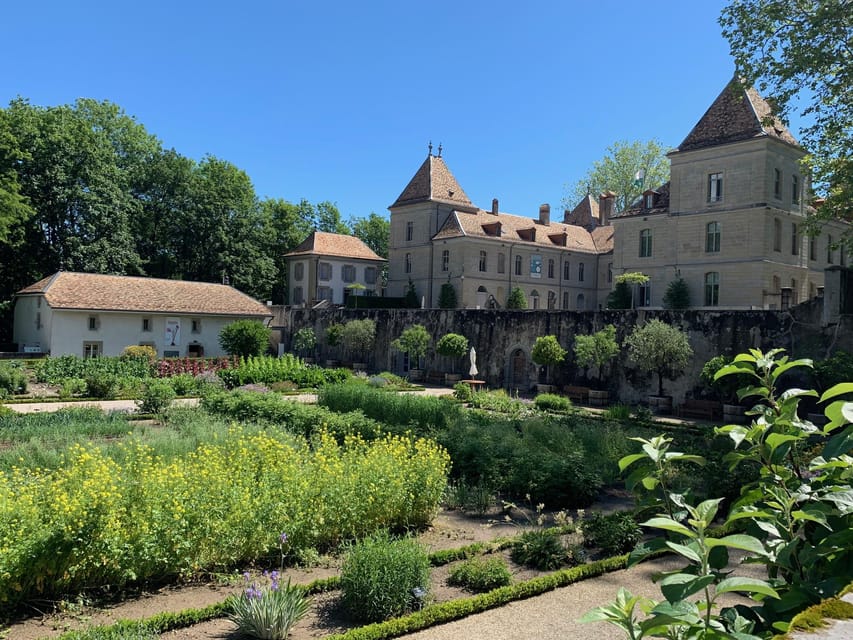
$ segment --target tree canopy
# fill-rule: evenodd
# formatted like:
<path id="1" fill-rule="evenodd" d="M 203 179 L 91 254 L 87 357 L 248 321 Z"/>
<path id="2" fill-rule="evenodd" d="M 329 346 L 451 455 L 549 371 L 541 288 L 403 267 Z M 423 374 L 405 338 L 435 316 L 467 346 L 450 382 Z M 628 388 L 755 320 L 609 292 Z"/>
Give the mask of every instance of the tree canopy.
<path id="1" fill-rule="evenodd" d="M 636 327 L 624 342 L 628 349 L 631 361 L 642 371 L 658 374 L 657 396 L 663 396 L 663 378 L 673 379 L 683 371 L 693 356 L 693 352 L 687 335 L 678 328 L 654 319 L 644 325 Z"/>
<path id="2" fill-rule="evenodd" d="M 232 163 L 211 155 L 195 161 L 168 147 L 116 104 L 83 98 L 71 104 L 41 107 L 19 97 L 0 110 L 0 265 L 0 342 L 10 341 L 10 299 L 16 291 L 60 269 L 77 271 L 228 283 L 256 298 L 281 303 L 286 299 L 283 255 L 294 248 L 314 229 L 343 233 L 351 231 L 333 202 L 290 202 L 279 199 L 259 200 L 248 174 Z M 368 245 L 387 257 L 387 237 L 383 250 L 381 236 L 388 223 L 381 216 L 374 214 L 355 222 Z"/>
<path id="3" fill-rule="evenodd" d="M 853 6 L 849 0 L 734 0 L 723 11 L 719 20 L 737 66 L 738 73 L 745 83 L 754 85 L 773 106 L 776 114 L 784 120 L 797 109 L 809 124 L 803 129 L 801 142 L 810 153 L 805 160 L 806 167 L 812 174 L 814 191 L 826 200 L 811 220 L 815 223 L 836 217 L 853 222 L 853 93 L 850 88 L 853 84 Z M 853 248 L 853 231 L 848 231 L 844 240 Z"/>
<path id="4" fill-rule="evenodd" d="M 593 163 L 586 175 L 572 186 L 568 185 L 563 203 L 566 208 L 571 209 L 588 194 L 597 195 L 608 190 L 616 193 L 616 211 L 626 210 L 647 188 L 655 189 L 669 180 L 669 161 L 666 155 L 666 148 L 655 139 L 646 142 L 636 141 L 632 142 L 617 141 L 607 149 L 605 157 Z"/>

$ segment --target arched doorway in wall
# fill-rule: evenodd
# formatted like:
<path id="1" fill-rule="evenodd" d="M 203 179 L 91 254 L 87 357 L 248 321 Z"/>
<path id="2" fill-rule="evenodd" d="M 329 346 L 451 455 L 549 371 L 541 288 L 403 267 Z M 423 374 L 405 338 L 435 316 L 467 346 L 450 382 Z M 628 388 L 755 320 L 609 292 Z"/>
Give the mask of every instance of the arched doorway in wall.
<path id="1" fill-rule="evenodd" d="M 583 293 L 581 293 L 577 295 L 577 309 L 578 311 L 582 311 L 586 310 L 586 308 L 585 297 Z"/>
<path id="2" fill-rule="evenodd" d="M 483 309 L 487 307 L 487 303 L 489 298 L 489 293 L 485 286 L 479 286 L 476 292 L 477 296 L 476 300 L 477 308 Z"/>
<path id="3" fill-rule="evenodd" d="M 528 357 L 524 350 L 520 348 L 515 348 L 510 354 L 507 381 L 509 390 L 524 393 L 528 391 L 530 386 L 529 369 L 530 366 Z"/>
<path id="4" fill-rule="evenodd" d="M 539 298 L 540 298 L 538 290 L 532 290 L 530 296 L 530 308 L 534 309 L 539 309 L 540 305 Z"/>

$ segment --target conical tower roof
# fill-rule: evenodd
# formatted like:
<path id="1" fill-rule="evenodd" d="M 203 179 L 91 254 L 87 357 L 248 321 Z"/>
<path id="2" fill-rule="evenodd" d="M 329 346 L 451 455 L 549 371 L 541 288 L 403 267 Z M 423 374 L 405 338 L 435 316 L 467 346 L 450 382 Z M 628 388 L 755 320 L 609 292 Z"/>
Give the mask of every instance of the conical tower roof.
<path id="1" fill-rule="evenodd" d="M 754 88 L 745 86 L 736 79 L 732 79 L 679 146 L 677 151 L 689 151 L 765 136 L 770 136 L 797 146 L 797 141 L 784 124 L 777 118 L 770 119 L 773 111 L 767 101 L 762 98 Z"/>
<path id="2" fill-rule="evenodd" d="M 461 208 L 474 208 L 474 206 L 457 181 L 447 166 L 442 157 L 430 153 L 427 158 L 390 208 L 426 201 L 434 201 L 452 205 Z"/>

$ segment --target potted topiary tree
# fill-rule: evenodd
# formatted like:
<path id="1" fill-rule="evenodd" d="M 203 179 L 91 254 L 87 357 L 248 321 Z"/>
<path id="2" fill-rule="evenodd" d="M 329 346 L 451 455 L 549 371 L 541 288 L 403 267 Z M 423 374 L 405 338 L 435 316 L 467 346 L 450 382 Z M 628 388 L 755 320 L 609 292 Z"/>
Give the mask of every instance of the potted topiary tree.
<path id="1" fill-rule="evenodd" d="M 461 374 L 456 373 L 456 365 L 460 359 L 468 353 L 469 344 L 467 338 L 459 334 L 453 333 L 448 333 L 441 337 L 436 344 L 436 352 L 451 359 L 451 373 L 445 373 L 445 384 L 452 386 L 461 380 Z"/>
<path id="2" fill-rule="evenodd" d="M 314 363 L 313 353 L 317 342 L 314 330 L 310 327 L 303 327 L 296 332 L 293 336 L 293 348 L 303 359 L 307 363 Z"/>
<path id="3" fill-rule="evenodd" d="M 734 358 L 724 355 L 717 355 L 706 362 L 700 375 L 700 380 L 714 391 L 723 405 L 723 419 L 726 424 L 733 423 L 743 423 L 747 420 L 745 414 L 746 408 L 739 401 L 737 395 L 738 389 L 749 385 L 750 381 L 749 377 L 745 375 L 728 375 L 717 378 L 717 373 L 732 363 Z"/>
<path id="4" fill-rule="evenodd" d="M 429 347 L 431 338 L 425 327 L 419 324 L 415 324 L 402 332 L 400 336 L 391 343 L 394 348 L 401 352 L 408 354 L 410 363 L 409 376 L 410 380 L 421 380 L 423 372 L 419 368 L 421 359 L 426 353 Z"/>
<path id="5" fill-rule="evenodd" d="M 539 336 L 535 342 L 531 354 L 531 358 L 533 362 L 545 368 L 545 384 L 537 384 L 537 390 L 541 393 L 548 393 L 553 392 L 553 387 L 549 382 L 550 368 L 560 363 L 564 360 L 567 351 L 561 347 L 555 335 Z"/>
<path id="6" fill-rule="evenodd" d="M 577 364 L 585 369 L 591 366 L 596 366 L 598 370 L 597 387 L 589 391 L 589 403 L 594 406 L 605 406 L 608 402 L 609 394 L 603 382 L 605 368 L 619 352 L 619 346 L 615 339 L 616 333 L 615 326 L 611 324 L 591 335 L 579 335 L 575 337 L 574 351 Z"/>
<path id="7" fill-rule="evenodd" d="M 527 308 L 527 302 L 523 290 L 519 287 L 513 287 L 508 297 L 506 306 L 507 310 L 522 310 Z"/>
<path id="8" fill-rule="evenodd" d="M 341 337 L 343 329 L 343 325 L 339 323 L 333 323 L 326 328 L 325 335 L 325 341 L 327 346 L 332 350 L 341 345 Z M 327 357 L 325 361 L 325 366 L 329 368 L 337 367 L 341 364 L 339 360 Z"/>
<path id="9" fill-rule="evenodd" d="M 375 339 L 376 326 L 374 321 L 369 319 L 364 319 L 360 320 L 352 320 L 343 325 L 340 336 L 341 343 L 346 351 L 352 358 L 352 366 L 354 370 L 365 370 L 367 367 L 367 361 L 370 351 L 373 346 Z"/>
<path id="10" fill-rule="evenodd" d="M 639 370 L 658 375 L 657 395 L 648 396 L 650 408 L 657 413 L 672 413 L 672 397 L 663 395 L 663 378 L 673 379 L 681 374 L 693 355 L 687 335 L 679 329 L 654 318 L 649 322 L 636 328 L 625 340 L 631 360 Z"/>

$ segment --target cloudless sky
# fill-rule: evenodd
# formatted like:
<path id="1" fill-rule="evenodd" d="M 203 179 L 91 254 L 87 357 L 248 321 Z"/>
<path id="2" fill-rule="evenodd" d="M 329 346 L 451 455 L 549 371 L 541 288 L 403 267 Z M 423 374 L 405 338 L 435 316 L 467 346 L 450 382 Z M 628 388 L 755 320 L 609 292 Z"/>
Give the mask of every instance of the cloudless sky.
<path id="1" fill-rule="evenodd" d="M 67 104 L 82 96 L 115 102 L 169 147 L 198 160 L 209 154 L 231 162 L 248 173 L 260 197 L 335 201 L 345 218 L 386 212 L 426 157 L 428 143 L 443 144 L 443 158 L 475 205 L 490 209 L 492 197 L 500 198 L 501 211 L 535 217 L 542 202 L 559 211 L 568 185 L 574 184 L 614 141 L 657 139 L 671 148 L 679 144 L 733 75 L 734 66 L 717 20 L 725 0 L 406 1 L 251 1 L 145 0 L 141 2 L 32 0 L 4 5 L 0 97 L 3 106 L 19 95 L 40 106 Z"/>

